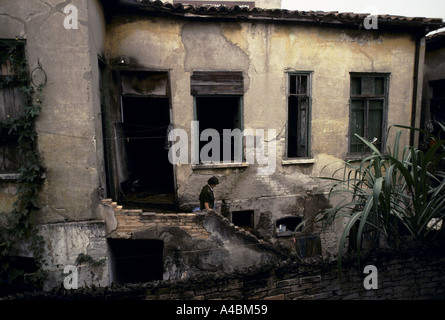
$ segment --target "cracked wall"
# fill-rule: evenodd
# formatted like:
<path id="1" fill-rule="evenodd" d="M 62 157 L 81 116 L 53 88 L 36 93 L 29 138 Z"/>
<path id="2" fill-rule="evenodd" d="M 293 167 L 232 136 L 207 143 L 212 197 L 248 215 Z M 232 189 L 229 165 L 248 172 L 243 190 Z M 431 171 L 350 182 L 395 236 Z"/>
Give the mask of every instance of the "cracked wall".
<path id="1" fill-rule="evenodd" d="M 98 55 L 103 55 L 104 21 L 101 5 L 95 0 L 91 1 L 33 0 L 15 1 L 5 0 L 0 3 L 0 39 L 22 39 L 26 41 L 25 49 L 30 71 L 40 65 L 46 74 L 47 82 L 44 88 L 42 98 L 42 112 L 35 123 L 38 136 L 38 146 L 46 172 L 46 178 L 38 199 L 39 213 L 35 216 L 46 242 L 47 263 L 44 268 L 50 273 L 47 286 L 60 285 L 63 267 L 74 262 L 75 258 L 81 253 L 97 257 L 106 257 L 107 248 L 105 239 L 96 233 L 104 226 L 99 226 L 93 222 L 100 216 L 99 205 L 99 191 L 104 185 L 102 134 L 99 94 Z M 101 285 L 108 284 L 108 271 L 106 265 L 93 272 L 87 267 L 79 269 L 80 285 L 95 283 Z M 16 183 L 12 180 L 0 181 L 1 213 L 7 212 L 11 201 L 15 196 Z M 64 29 L 64 21 L 66 14 L 62 11 L 69 3 L 77 8 L 78 18 L 78 29 Z M 94 239 L 105 241 L 100 245 Z M 25 250 L 22 254 L 29 255 L 29 250 Z M 0 214 L 2 220 L 5 214 Z"/>
<path id="2" fill-rule="evenodd" d="M 413 66 L 415 45 L 411 35 L 376 32 L 377 36 L 370 36 L 366 32 L 334 28 L 241 21 L 236 22 L 204 21 L 148 16 L 116 17 L 106 26 L 99 1 L 63 0 L 16 1 L 4 0 L 2 4 L 0 37 L 6 39 L 25 38 L 29 64 L 32 70 L 40 63 L 48 78 L 44 92 L 42 113 L 37 122 L 38 144 L 47 172 L 38 205 L 42 208 L 37 221 L 54 233 L 49 224 L 63 228 L 63 224 L 102 219 L 108 222 L 103 227 L 107 235 L 118 225 L 114 214 L 100 205 L 101 190 L 105 185 L 103 145 L 97 55 L 110 62 L 124 56 L 129 58 L 133 68 L 169 71 L 173 125 L 186 131 L 190 135 L 190 124 L 193 119 L 193 98 L 190 93 L 190 75 L 197 70 L 227 70 L 242 71 L 244 80 L 243 113 L 244 129 L 275 129 L 277 133 L 277 168 L 271 176 L 258 174 L 258 163 L 236 168 L 213 168 L 195 169 L 188 165 L 175 166 L 177 194 L 183 211 L 188 212 L 197 205 L 200 190 L 210 176 L 217 175 L 221 184 L 216 188 L 217 208 L 223 213 L 238 210 L 254 210 L 255 235 L 273 241 L 274 220 L 291 215 L 302 216 L 321 207 L 313 194 L 318 185 L 313 178 L 321 174 L 329 175 L 337 168 L 333 163 L 346 158 L 349 117 L 349 72 L 390 72 L 390 83 L 388 124 L 410 124 Z M 306 163 L 285 163 L 286 123 L 286 74 L 288 70 L 313 71 L 311 132 L 312 160 Z M 70 255 L 64 255 L 64 263 L 71 263 L 75 254 L 88 249 L 83 231 L 59 233 L 62 239 L 83 239 Z M 79 30 L 65 30 L 63 9 L 68 3 L 78 7 Z M 9 181 L 0 185 L 5 209 L 16 194 Z M 326 248 L 336 242 L 334 229 L 331 236 L 325 238 Z M 49 237 L 49 246 L 53 246 L 59 240 Z M 56 255 L 58 249 L 50 249 L 50 255 Z M 179 271 L 171 269 L 170 273 L 177 276 Z M 58 272 L 53 265 L 50 270 Z"/>
<path id="3" fill-rule="evenodd" d="M 78 273 L 78 287 L 90 286 L 92 284 L 103 287 L 110 285 L 109 272 L 109 264 L 105 225 L 104 221 L 90 221 L 86 222 L 57 223 L 40 225 L 37 230 L 46 243 L 45 250 L 46 263 L 43 270 L 48 273 L 48 277 L 45 282 L 44 286 L 44 290 L 48 290 L 53 288 L 62 286 L 64 279 L 66 276 L 63 272 L 64 268 L 69 265 L 76 266 Z M 95 262 L 104 261 L 98 265 L 94 265 L 87 262 L 81 263 L 76 263 L 76 259 L 81 255 L 90 256 Z"/>
<path id="4" fill-rule="evenodd" d="M 117 239 L 140 240 L 148 239 L 153 240 L 159 240 L 163 242 L 163 280 L 173 280 L 182 279 L 205 272 L 239 270 L 248 267 L 274 261 L 281 261 L 285 255 L 282 251 L 259 239 L 249 232 L 235 226 L 227 219 L 217 213 L 184 213 L 170 214 L 147 212 L 140 210 L 132 210 L 123 208 L 110 200 L 103 200 L 104 208 L 113 208 L 117 222 L 115 229 L 109 231 L 106 238 Z M 113 266 L 113 258 L 109 263 Z M 128 245 L 132 245 L 130 240 Z"/>
<path id="5" fill-rule="evenodd" d="M 182 19 L 138 16 L 130 19 L 118 16 L 109 25 L 106 42 L 106 54 L 108 59 L 115 59 L 121 56 L 129 57 L 133 67 L 165 70 L 169 70 L 171 82 L 172 118 L 174 127 L 184 129 L 190 137 L 190 122 L 194 119 L 193 108 L 193 98 L 190 93 L 190 77 L 194 70 L 217 70 L 242 71 L 244 76 L 243 121 L 245 129 L 275 129 L 277 133 L 277 167 L 272 175 L 258 175 L 258 163 L 236 168 L 215 168 L 211 166 L 194 170 L 191 165 L 179 165 L 175 168 L 177 192 L 182 211 L 187 212 L 198 205 L 199 192 L 209 177 L 216 175 L 221 182 L 215 190 L 218 210 L 229 212 L 236 210 L 255 210 L 255 230 L 263 237 L 271 238 L 274 220 L 290 215 L 301 215 L 305 208 L 300 203 L 306 201 L 305 207 L 315 212 L 320 207 L 317 203 L 304 200 L 319 187 L 314 178 L 320 175 L 330 176 L 338 167 L 335 163 L 346 158 L 349 126 L 349 72 L 387 72 L 391 74 L 390 79 L 388 126 L 395 124 L 409 125 L 411 98 L 412 80 L 415 45 L 413 38 L 407 34 L 372 33 L 348 29 L 251 22 L 189 21 Z M 311 162 L 290 164 L 285 163 L 286 133 L 286 74 L 288 70 L 312 71 Z M 335 237 L 328 237 L 327 243 L 335 241 Z M 403 136 L 403 143 L 407 142 L 408 136 Z M 393 137 L 394 132 L 390 132 L 389 139 Z"/>
<path id="6" fill-rule="evenodd" d="M 26 39 L 26 54 L 31 71 L 40 64 L 47 76 L 47 82 L 43 94 L 43 110 L 37 121 L 38 145 L 46 171 L 46 179 L 39 197 L 39 205 L 45 214 L 37 215 L 40 223 L 89 219 L 97 217 L 98 206 L 97 193 L 104 183 L 103 161 L 102 149 L 100 109 L 98 79 L 97 55 L 102 53 L 104 25 L 101 8 L 97 1 L 8 1 L 1 2 L 2 12 L 0 18 L 2 26 L 0 37 L 4 39 Z M 65 29 L 63 8 L 69 4 L 76 6 L 78 13 L 78 29 Z"/>

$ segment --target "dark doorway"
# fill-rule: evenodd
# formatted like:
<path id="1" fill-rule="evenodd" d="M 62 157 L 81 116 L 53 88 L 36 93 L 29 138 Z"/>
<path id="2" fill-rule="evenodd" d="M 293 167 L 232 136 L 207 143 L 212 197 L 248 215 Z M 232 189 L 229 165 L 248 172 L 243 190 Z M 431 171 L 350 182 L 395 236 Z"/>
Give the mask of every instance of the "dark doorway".
<path id="1" fill-rule="evenodd" d="M 173 193 L 173 173 L 172 166 L 168 159 L 168 151 L 165 147 L 167 135 L 167 130 L 170 122 L 169 115 L 169 102 L 167 98 L 127 97 L 122 97 L 123 111 L 123 129 L 125 132 L 128 170 L 131 181 L 138 179 L 147 191 L 151 191 L 155 193 Z"/>
<path id="2" fill-rule="evenodd" d="M 170 116 L 170 103 L 167 86 L 167 73 L 158 72 L 122 72 L 122 94 L 121 98 L 122 110 L 122 121 L 118 128 L 120 139 L 124 140 L 125 148 L 126 180 L 121 183 L 122 198 L 121 202 L 128 208 L 139 208 L 161 212 L 176 211 L 177 207 L 175 196 L 174 178 L 173 167 L 168 158 L 167 136 L 171 121 Z"/>
<path id="3" fill-rule="evenodd" d="M 155 280 L 162 280 L 163 276 L 163 241 L 159 240 L 144 240 L 114 239 L 108 239 L 113 262 L 112 266 L 113 270 L 114 278 L 117 283 L 134 283 L 147 282 Z"/>

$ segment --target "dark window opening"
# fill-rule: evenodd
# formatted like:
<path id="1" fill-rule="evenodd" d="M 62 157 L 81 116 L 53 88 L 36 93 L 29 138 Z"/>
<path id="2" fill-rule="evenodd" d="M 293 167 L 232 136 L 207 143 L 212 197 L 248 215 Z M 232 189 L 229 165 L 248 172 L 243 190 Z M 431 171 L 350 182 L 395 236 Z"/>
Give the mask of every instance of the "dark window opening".
<path id="1" fill-rule="evenodd" d="M 2 282 L 0 284 L 0 297 L 22 293 L 36 290 L 40 290 L 43 288 L 37 288 L 34 283 L 31 282 L 30 279 L 31 274 L 38 271 L 38 266 L 34 258 L 28 257 L 15 256 L 10 260 L 8 261 L 10 269 L 16 271 L 18 276 L 14 278 L 9 278 L 9 276 L 1 278 Z"/>
<path id="2" fill-rule="evenodd" d="M 159 240 L 146 240 L 108 239 L 108 241 L 112 257 L 112 272 L 115 283 L 137 283 L 146 282 L 163 279 L 163 241 Z"/>
<path id="3" fill-rule="evenodd" d="M 243 227 L 241 228 L 248 229 L 253 229 L 254 227 L 254 211 L 252 210 L 247 210 L 243 211 L 233 211 L 232 214 L 232 223 L 236 226 Z"/>
<path id="4" fill-rule="evenodd" d="M 388 76 L 376 75 L 354 75 L 351 75 L 351 81 L 350 122 L 350 133 L 349 154 L 355 154 L 366 153 L 370 152 L 369 148 L 356 136 L 356 134 L 372 142 L 381 152 L 384 148 L 387 101 L 388 80 Z"/>
<path id="5" fill-rule="evenodd" d="M 242 138 L 241 134 L 242 126 L 241 120 L 242 114 L 241 101 L 241 97 L 226 96 L 220 97 L 195 97 L 196 111 L 196 118 L 199 123 L 199 140 L 205 136 L 201 133 L 207 129 L 214 129 L 218 134 L 218 141 L 213 141 L 211 137 L 199 142 L 200 161 L 204 163 L 210 159 L 216 163 L 225 162 L 233 162 L 238 163 L 242 161 Z M 201 156 L 201 152 L 205 146 L 208 148 L 204 154 L 205 158 Z M 210 146 L 219 146 L 219 149 L 207 147 Z M 239 130 L 237 135 L 235 129 Z"/>
<path id="6" fill-rule="evenodd" d="M 309 157 L 310 153 L 309 147 L 310 131 L 309 133 L 310 125 L 310 83 L 309 74 L 289 74 L 288 79 L 288 110 L 287 133 L 287 158 L 304 157 Z"/>
<path id="7" fill-rule="evenodd" d="M 24 159 L 23 155 L 20 154 L 18 148 L 18 135 L 8 134 L 6 129 L 2 128 L 0 131 L 0 173 L 13 173 L 17 172 L 23 163 Z"/>
<path id="8" fill-rule="evenodd" d="M 276 220 L 275 226 L 276 228 L 276 236 L 280 237 L 283 236 L 288 236 L 292 235 L 297 227 L 302 221 L 302 217 L 292 216 L 288 217 L 287 217 Z"/>

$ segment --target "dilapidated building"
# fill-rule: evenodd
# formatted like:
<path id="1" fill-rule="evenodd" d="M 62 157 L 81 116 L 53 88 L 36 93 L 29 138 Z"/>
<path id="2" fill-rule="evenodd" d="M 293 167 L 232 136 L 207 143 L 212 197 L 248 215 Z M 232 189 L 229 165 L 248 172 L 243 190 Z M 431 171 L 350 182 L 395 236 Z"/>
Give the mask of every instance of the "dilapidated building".
<path id="1" fill-rule="evenodd" d="M 383 151 L 394 132 L 388 129 L 394 124 L 419 125 L 426 34 L 442 25 L 442 19 L 412 18 L 385 15 L 370 17 L 365 14 L 326 12 L 304 12 L 241 6 L 201 6 L 143 0 L 74 0 L 70 1 L 30 1 L 2 1 L 0 38 L 23 42 L 30 69 L 41 67 L 46 75 L 42 112 L 37 121 L 38 145 L 46 170 L 38 205 L 40 209 L 36 223 L 45 240 L 48 272 L 47 288 L 61 285 L 63 267 L 74 264 L 80 254 L 104 263 L 79 267 L 80 285 L 182 278 L 188 275 L 217 269 L 231 270 L 284 257 L 294 250 L 292 232 L 299 223 L 330 204 L 319 192 L 316 176 L 333 174 L 338 160 L 359 159 L 367 152 L 355 133 L 376 141 L 376 145 Z M 221 182 L 215 189 L 217 213 L 192 212 L 199 204 L 199 191 L 213 175 Z M 0 189 L 3 215 L 8 213 L 17 194 L 14 170 L 3 169 Z M 331 252 L 337 245 L 336 233 L 342 225 L 319 235 L 316 230 L 308 230 L 306 240 L 316 242 L 318 253 Z"/>

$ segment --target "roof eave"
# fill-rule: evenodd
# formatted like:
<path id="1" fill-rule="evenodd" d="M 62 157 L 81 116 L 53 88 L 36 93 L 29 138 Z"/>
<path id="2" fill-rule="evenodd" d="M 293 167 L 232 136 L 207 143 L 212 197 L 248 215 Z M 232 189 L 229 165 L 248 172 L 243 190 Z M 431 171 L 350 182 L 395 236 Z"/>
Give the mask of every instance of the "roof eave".
<path id="1" fill-rule="evenodd" d="M 221 7 L 210 7 L 184 6 L 180 4 L 173 5 L 168 3 L 164 4 L 162 1 L 138 0 L 116 0 L 119 7 L 126 8 L 141 14 L 157 14 L 168 15 L 190 19 L 211 20 L 262 21 L 267 22 L 288 23 L 318 25 L 364 29 L 363 24 L 367 14 L 363 14 L 313 11 L 309 12 L 291 11 L 283 9 L 265 9 L 255 8 L 251 9 L 236 7 L 229 8 Z M 441 18 L 422 18 L 418 17 L 412 18 L 397 16 L 384 15 L 378 17 L 378 30 L 398 32 L 407 32 L 425 35 L 430 32 L 436 30 L 445 26 Z"/>

